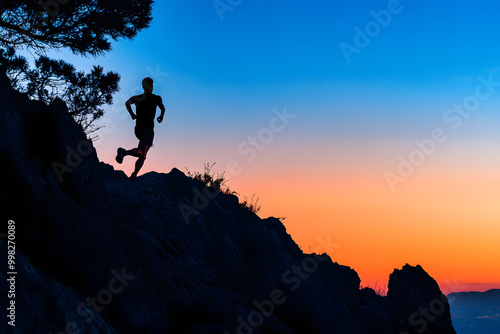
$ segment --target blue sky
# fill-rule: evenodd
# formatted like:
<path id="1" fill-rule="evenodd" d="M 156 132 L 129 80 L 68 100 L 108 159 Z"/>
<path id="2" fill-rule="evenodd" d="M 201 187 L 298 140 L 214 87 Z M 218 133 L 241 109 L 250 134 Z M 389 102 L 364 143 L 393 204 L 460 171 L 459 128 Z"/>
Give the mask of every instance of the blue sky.
<path id="1" fill-rule="evenodd" d="M 152 28 L 140 32 L 135 40 L 114 42 L 114 50 L 102 57 L 83 60 L 65 52 L 54 55 L 69 59 L 85 70 L 97 63 L 122 75 L 121 93 L 136 92 L 141 78 L 149 74 L 148 67 L 171 74 L 163 83 L 156 81 L 156 92 L 164 94 L 172 107 L 188 110 L 201 117 L 235 127 L 283 105 L 295 106 L 305 114 L 303 122 L 329 119 L 350 124 L 365 117 L 371 123 L 396 124 L 400 129 L 409 121 L 415 122 L 435 121 L 450 103 L 467 95 L 476 84 L 475 78 L 497 68 L 500 54 L 500 45 L 498 17 L 500 6 L 496 1 L 479 1 L 458 4 L 450 1 L 438 2 L 402 0 L 399 5 L 400 13 L 391 15 L 391 22 L 379 32 L 360 53 L 352 55 L 352 61 L 348 64 L 339 46 L 343 42 L 354 45 L 355 27 L 364 30 L 367 23 L 374 20 L 370 12 L 386 10 L 390 1 L 314 1 L 282 1 L 275 3 L 244 0 L 231 11 L 225 11 L 221 21 L 212 1 L 158 1 L 154 6 Z M 383 126 L 380 132 L 367 130 L 373 137 L 388 133 Z M 338 130 L 349 132 L 349 126 L 341 126 Z"/>
<path id="2" fill-rule="evenodd" d="M 140 33 L 135 40 L 115 43 L 114 50 L 102 58 L 90 61 L 104 64 L 106 69 L 118 71 L 122 76 L 122 92 L 132 90 L 141 77 L 148 74 L 147 67 L 157 68 L 170 73 L 169 84 L 157 85 L 156 91 L 164 93 L 170 101 L 188 100 L 198 116 L 211 118 L 232 124 L 283 105 L 295 105 L 307 112 L 312 122 L 317 120 L 315 116 L 350 121 L 366 117 L 371 120 L 398 121 L 400 126 L 409 120 L 416 121 L 433 120 L 449 102 L 464 97 L 476 83 L 475 78 L 497 68 L 500 51 L 497 20 L 500 4 L 493 1 L 475 1 L 467 5 L 450 1 L 435 3 L 420 1 L 401 1 L 402 12 L 392 16 L 390 24 L 381 31 L 360 54 L 353 54 L 351 64 L 347 63 L 339 47 L 340 42 L 353 43 L 355 25 L 363 29 L 373 18 L 369 12 L 387 9 L 388 1 L 313 2 L 289 1 L 272 4 L 262 1 L 244 1 L 231 12 L 224 12 L 224 21 L 220 20 L 211 1 L 157 2 L 154 7 L 152 27 Z M 224 120 L 216 119 L 223 114 Z"/>

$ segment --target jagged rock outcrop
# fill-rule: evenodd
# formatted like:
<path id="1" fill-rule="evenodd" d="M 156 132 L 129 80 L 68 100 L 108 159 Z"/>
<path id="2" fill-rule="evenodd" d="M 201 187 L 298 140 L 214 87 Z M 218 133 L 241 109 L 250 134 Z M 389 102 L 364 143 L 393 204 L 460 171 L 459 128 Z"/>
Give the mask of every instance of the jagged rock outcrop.
<path id="1" fill-rule="evenodd" d="M 16 226 L 17 268 L 16 293 L 16 322 L 18 333 L 77 332 L 86 333 L 356 333 L 416 333 L 422 329 L 411 316 L 421 308 L 435 310 L 434 300 L 442 300 L 444 310 L 428 322 L 425 333 L 454 333 L 446 300 L 433 279 L 420 267 L 405 266 L 391 275 L 388 297 L 377 296 L 372 289 L 359 289 L 360 279 L 354 270 L 333 262 L 326 254 L 303 254 L 278 218 L 262 219 L 238 204 L 238 198 L 232 195 L 216 194 L 174 168 L 169 174 L 149 172 L 131 183 L 124 174 L 99 161 L 92 145 L 68 114 L 65 105 L 59 100 L 48 106 L 11 91 L 4 73 L 0 77 L 0 153 L 3 177 L 0 181 L 3 221 L 13 220 Z M 1 261 L 1 283 L 6 288 L 6 262 Z M 2 294 L 0 299 L 7 304 L 7 295 Z M 6 246 L 3 240 L 0 247 L 6 253 Z"/>

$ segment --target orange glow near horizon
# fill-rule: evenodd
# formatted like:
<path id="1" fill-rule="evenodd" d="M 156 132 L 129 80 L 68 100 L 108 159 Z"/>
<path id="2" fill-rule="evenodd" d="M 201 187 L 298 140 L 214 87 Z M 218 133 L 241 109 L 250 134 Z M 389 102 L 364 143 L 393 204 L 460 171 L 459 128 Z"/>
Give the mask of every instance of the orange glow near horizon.
<path id="1" fill-rule="evenodd" d="M 490 166 L 491 170 L 481 172 L 472 164 L 462 163 L 459 168 L 450 169 L 449 157 L 443 156 L 430 161 L 393 192 L 389 188 L 383 176 L 387 166 L 368 161 L 356 164 L 337 165 L 333 169 L 327 160 L 324 165 L 318 163 L 309 165 L 307 160 L 298 161 L 291 156 L 278 156 L 274 151 L 262 153 L 262 158 L 250 164 L 241 163 L 245 170 L 239 175 L 229 176 L 229 188 L 249 197 L 256 194 L 262 207 L 259 216 L 286 217 L 284 224 L 288 232 L 304 252 L 327 252 L 334 262 L 351 267 L 356 270 L 362 281 L 361 285 L 379 289 L 386 288 L 390 273 L 406 264 L 421 265 L 438 283 L 445 294 L 461 291 L 485 291 L 492 288 L 500 288 L 500 204 L 500 173 L 493 172 L 497 166 Z M 153 170 L 168 172 L 174 166 L 183 171 L 183 165 L 176 166 L 171 153 L 165 153 L 163 157 L 153 150 L 143 172 Z M 124 168 L 129 170 L 134 163 L 131 159 Z M 224 166 L 216 166 L 214 172 L 223 171 Z M 204 163 L 200 164 L 192 170 L 201 171 Z"/>
<path id="2" fill-rule="evenodd" d="M 493 288 L 500 288 L 500 266 L 496 265 L 500 256 L 499 246 L 500 233 L 498 195 L 500 184 L 500 175 L 493 179 L 486 177 L 476 177 L 462 180 L 459 184 L 455 184 L 460 175 L 444 177 L 429 175 L 411 187 L 392 193 L 376 180 L 371 179 L 369 175 L 349 174 L 345 172 L 341 182 L 328 182 L 324 175 L 319 175 L 298 185 L 298 194 L 308 194 L 302 197 L 300 206 L 288 205 L 296 201 L 297 192 L 288 190 L 287 181 L 260 178 L 268 188 L 261 190 L 262 216 L 276 215 L 286 216 L 285 225 L 288 231 L 305 252 L 315 251 L 318 244 L 330 238 L 336 247 L 326 250 L 332 259 L 357 271 L 364 286 L 383 288 L 387 285 L 390 272 L 408 263 L 412 265 L 420 264 L 438 282 L 445 293 L 474 290 L 484 291 Z M 255 185 L 242 183 L 236 189 L 255 189 Z"/>

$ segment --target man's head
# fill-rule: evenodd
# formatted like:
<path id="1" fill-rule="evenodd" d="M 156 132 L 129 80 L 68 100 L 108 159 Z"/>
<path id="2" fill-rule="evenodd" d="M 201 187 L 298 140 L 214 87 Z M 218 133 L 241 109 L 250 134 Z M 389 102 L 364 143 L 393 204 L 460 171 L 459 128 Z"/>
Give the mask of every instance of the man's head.
<path id="1" fill-rule="evenodd" d="M 144 91 L 152 93 L 153 89 L 153 79 L 149 77 L 145 77 L 142 81 L 142 86 L 144 90 Z"/>

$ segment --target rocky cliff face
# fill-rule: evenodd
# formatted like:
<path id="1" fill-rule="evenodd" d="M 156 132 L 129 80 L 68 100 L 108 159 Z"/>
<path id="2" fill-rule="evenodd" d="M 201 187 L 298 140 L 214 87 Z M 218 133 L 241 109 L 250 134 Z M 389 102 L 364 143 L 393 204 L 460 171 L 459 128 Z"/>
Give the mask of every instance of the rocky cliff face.
<path id="1" fill-rule="evenodd" d="M 387 297 L 377 296 L 372 289 L 359 289 L 360 279 L 354 270 L 333 262 L 326 254 L 304 254 L 286 232 L 284 225 L 276 218 L 262 219 L 239 205 L 237 196 L 217 194 L 174 168 L 170 173 L 147 173 L 131 183 L 124 174 L 99 161 L 92 145 L 67 113 L 65 105 L 59 100 L 48 106 L 12 92 L 5 75 L 0 73 L 0 145 L 1 169 L 0 190 L 3 227 L 10 219 L 15 227 L 15 296 L 17 333 L 357 333 L 454 333 L 447 301 L 434 280 L 420 267 L 405 266 L 391 275 Z M 7 264 L 4 260 L 0 263 L 2 292 L 11 288 Z M 4 236 L 0 246 L 3 255 L 8 252 Z M 9 309 L 2 319 L 2 328 L 13 329 L 5 322 Z M 10 299 L 2 293 L 2 305 L 9 305 Z"/>

